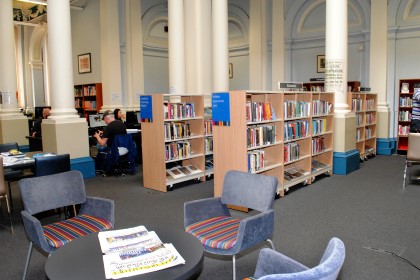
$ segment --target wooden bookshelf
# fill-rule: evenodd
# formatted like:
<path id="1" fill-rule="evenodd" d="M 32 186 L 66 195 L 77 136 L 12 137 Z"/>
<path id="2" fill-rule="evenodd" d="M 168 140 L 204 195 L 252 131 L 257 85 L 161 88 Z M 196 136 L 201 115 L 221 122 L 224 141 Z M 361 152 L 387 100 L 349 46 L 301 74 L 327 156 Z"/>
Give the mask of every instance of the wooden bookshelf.
<path id="1" fill-rule="evenodd" d="M 74 91 L 75 107 L 79 114 L 85 115 L 94 114 L 98 113 L 101 108 L 103 104 L 102 97 L 102 83 L 92 83 L 88 84 L 76 85 L 74 87 Z"/>
<path id="2" fill-rule="evenodd" d="M 322 81 L 311 81 L 308 83 L 303 83 L 303 87 L 305 91 L 318 92 L 325 92 L 324 84 L 326 84 Z M 348 92 L 358 92 L 360 87 L 360 82 L 358 81 L 349 81 L 347 82 L 348 88 Z"/>
<path id="3" fill-rule="evenodd" d="M 399 89 L 398 87 L 399 95 L 398 118 L 397 133 L 398 141 L 397 148 L 398 152 L 406 152 L 408 148 L 408 134 L 410 129 L 411 123 L 412 104 L 415 84 L 420 84 L 420 79 L 400 79 L 399 82 Z"/>
<path id="4" fill-rule="evenodd" d="M 164 192 L 170 190 L 175 184 L 191 180 L 204 180 L 205 176 L 204 128 L 203 113 L 204 105 L 203 100 L 203 96 L 193 95 L 176 95 L 152 94 L 151 99 L 152 103 L 151 108 L 153 117 L 151 122 L 141 121 L 142 133 L 143 175 L 143 183 L 144 187 Z M 186 166 L 194 166 L 200 170 L 198 173 L 183 175 L 181 177 L 173 178 L 167 177 L 167 170 Z M 174 108 L 177 106 L 192 106 L 194 115 L 179 117 L 164 115 L 170 107 Z M 179 125 L 185 125 L 191 133 L 175 136 L 177 137 L 169 137 L 168 130 Z M 175 98 L 180 101 L 172 102 L 169 98 Z M 170 154 L 169 149 L 175 148 Z M 184 147 L 188 144 L 188 150 Z"/>
<path id="5" fill-rule="evenodd" d="M 372 155 L 376 155 L 376 135 L 377 113 L 377 96 L 375 93 L 353 92 L 348 92 L 348 103 L 351 111 L 355 113 L 356 117 L 356 149 L 359 151 L 361 160 L 365 160 Z"/>
<path id="6" fill-rule="evenodd" d="M 204 140 L 205 162 L 205 174 L 208 178 L 209 177 L 214 174 L 213 157 L 213 129 L 212 122 L 211 107 L 208 107 L 204 109 Z"/>

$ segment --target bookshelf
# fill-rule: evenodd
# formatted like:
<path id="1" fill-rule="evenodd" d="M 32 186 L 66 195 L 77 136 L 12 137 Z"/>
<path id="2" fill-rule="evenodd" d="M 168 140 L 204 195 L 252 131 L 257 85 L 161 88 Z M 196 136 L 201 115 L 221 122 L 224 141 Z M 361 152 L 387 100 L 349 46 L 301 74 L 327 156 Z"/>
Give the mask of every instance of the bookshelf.
<path id="1" fill-rule="evenodd" d="M 98 113 L 101 108 L 103 104 L 102 99 L 102 83 L 93 83 L 89 84 L 75 85 L 74 87 L 74 91 L 75 107 L 79 114 L 88 115 Z"/>
<path id="2" fill-rule="evenodd" d="M 398 138 L 397 150 L 401 152 L 406 152 L 408 147 L 408 135 L 410 128 L 411 122 L 412 104 L 414 89 L 416 84 L 420 85 L 420 79 L 400 79 L 399 82 L 399 95 L 398 118 L 397 136 Z"/>
<path id="3" fill-rule="evenodd" d="M 164 192 L 172 189 L 173 185 L 190 180 L 205 180 L 205 175 L 204 122 L 203 113 L 204 105 L 203 100 L 203 96 L 195 95 L 174 95 L 150 94 L 151 102 L 152 121 L 147 121 L 141 118 L 142 136 L 143 173 L 144 187 Z M 177 98 L 177 102 L 172 102 L 170 98 Z"/>
<path id="4" fill-rule="evenodd" d="M 205 107 L 204 110 L 204 140 L 205 162 L 205 174 L 208 178 L 209 177 L 214 174 L 213 147 L 213 139 L 212 112 L 211 107 Z"/>
<path id="5" fill-rule="evenodd" d="M 324 82 L 322 81 L 311 81 L 308 83 L 303 83 L 303 87 L 305 91 L 318 92 L 323 92 L 325 91 L 324 86 Z M 348 92 L 358 92 L 360 87 L 360 82 L 358 81 L 349 81 L 347 82 L 348 88 Z"/>
<path id="6" fill-rule="evenodd" d="M 377 96 L 375 93 L 353 92 L 348 92 L 348 103 L 351 111 L 355 113 L 356 117 L 356 149 L 359 151 L 361 160 L 365 160 L 372 155 L 376 155 L 376 134 L 377 112 Z"/>

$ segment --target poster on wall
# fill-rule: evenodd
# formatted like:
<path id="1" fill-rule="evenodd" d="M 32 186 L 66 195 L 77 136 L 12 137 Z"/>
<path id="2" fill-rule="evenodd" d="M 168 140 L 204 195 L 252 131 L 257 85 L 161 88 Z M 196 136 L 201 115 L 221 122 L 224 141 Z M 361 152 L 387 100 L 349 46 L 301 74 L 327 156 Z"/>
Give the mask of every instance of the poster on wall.
<path id="1" fill-rule="evenodd" d="M 328 59 L 327 61 L 326 59 L 325 81 L 325 91 L 330 92 L 344 92 L 344 87 L 343 83 L 344 71 L 343 67 L 344 63 L 342 59 Z"/>
<path id="2" fill-rule="evenodd" d="M 212 123 L 213 125 L 222 126 L 230 126 L 230 97 L 228 92 L 220 92 L 218 93 L 213 93 L 212 96 Z"/>
<path id="3" fill-rule="evenodd" d="M 152 100 L 152 96 L 150 95 L 146 95 L 144 96 L 140 96 L 140 121 L 143 122 L 152 122 L 153 120 Z"/>

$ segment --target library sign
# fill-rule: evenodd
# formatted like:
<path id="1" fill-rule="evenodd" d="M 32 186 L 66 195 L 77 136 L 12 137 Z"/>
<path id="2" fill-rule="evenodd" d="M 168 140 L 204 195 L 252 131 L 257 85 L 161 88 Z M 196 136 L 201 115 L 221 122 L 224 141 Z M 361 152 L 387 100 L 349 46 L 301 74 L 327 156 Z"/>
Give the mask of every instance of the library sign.
<path id="1" fill-rule="evenodd" d="M 344 89 L 343 83 L 344 69 L 344 63 L 342 59 L 328 59 L 326 60 L 325 81 L 325 91 L 329 92 L 330 91 L 343 91 Z"/>
<path id="2" fill-rule="evenodd" d="M 152 122 L 153 118 L 152 103 L 152 96 L 148 95 L 144 96 L 140 96 L 140 121 L 143 122 Z"/>
<path id="3" fill-rule="evenodd" d="M 212 123 L 213 125 L 222 126 L 230 126 L 230 100 L 229 93 L 227 92 L 222 92 L 218 93 L 213 93 L 212 96 Z"/>

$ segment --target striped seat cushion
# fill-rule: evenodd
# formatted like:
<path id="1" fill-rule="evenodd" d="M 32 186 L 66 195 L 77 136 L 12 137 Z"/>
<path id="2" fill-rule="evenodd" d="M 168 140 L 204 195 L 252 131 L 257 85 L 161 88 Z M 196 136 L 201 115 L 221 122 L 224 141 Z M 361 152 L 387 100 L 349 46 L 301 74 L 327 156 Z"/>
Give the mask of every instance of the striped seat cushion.
<path id="1" fill-rule="evenodd" d="M 55 223 L 43 226 L 43 231 L 46 238 L 48 244 L 54 248 L 58 248 L 79 237 L 87 235 L 94 232 L 98 232 L 104 230 L 113 228 L 112 227 L 111 223 L 105 219 L 95 217 L 87 215 L 81 215 L 76 217 L 65 220 Z"/>
<path id="2" fill-rule="evenodd" d="M 228 249 L 232 248 L 235 244 L 237 239 L 237 234 L 239 226 L 240 220 L 225 216 L 221 216 L 194 223 L 185 228 L 186 232 L 190 233 L 199 239 L 203 245 L 213 248 L 222 249 Z"/>

